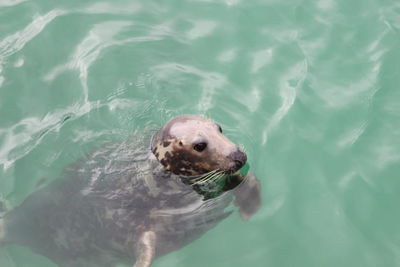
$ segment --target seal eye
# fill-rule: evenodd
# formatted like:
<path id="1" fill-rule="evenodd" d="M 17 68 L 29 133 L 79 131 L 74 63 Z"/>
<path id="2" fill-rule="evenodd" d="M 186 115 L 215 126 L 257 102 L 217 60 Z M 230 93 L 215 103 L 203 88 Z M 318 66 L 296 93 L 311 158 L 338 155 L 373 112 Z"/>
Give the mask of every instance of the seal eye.
<path id="1" fill-rule="evenodd" d="M 193 149 L 199 152 L 200 152 L 204 151 L 207 146 L 207 143 L 201 142 L 202 143 L 198 143 L 193 146 Z"/>

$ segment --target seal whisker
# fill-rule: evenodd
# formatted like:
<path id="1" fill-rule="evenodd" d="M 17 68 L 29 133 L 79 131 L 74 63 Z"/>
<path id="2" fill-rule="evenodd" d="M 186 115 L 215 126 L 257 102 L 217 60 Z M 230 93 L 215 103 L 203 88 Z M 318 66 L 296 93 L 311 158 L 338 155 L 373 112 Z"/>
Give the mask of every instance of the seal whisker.
<path id="1" fill-rule="evenodd" d="M 206 182 L 214 176 L 214 174 L 209 174 L 211 175 L 208 175 L 199 180 L 195 181 L 194 185 L 195 184 L 202 184 Z"/>
<path id="2" fill-rule="evenodd" d="M 225 173 L 223 171 L 219 170 L 216 171 L 216 172 L 211 175 L 207 176 L 206 179 L 200 180 L 202 181 L 197 182 L 197 184 L 208 184 L 216 181 L 225 176 Z"/>
<path id="3" fill-rule="evenodd" d="M 224 178 L 226 174 L 224 172 L 220 172 L 218 173 L 208 181 L 213 182 L 215 182 L 221 179 L 222 178 Z"/>
<path id="4" fill-rule="evenodd" d="M 203 183 L 207 181 L 213 177 L 218 173 L 218 169 L 216 170 L 214 170 L 206 174 L 207 175 L 202 176 L 197 180 L 196 180 L 195 184 L 199 184 Z"/>
<path id="5" fill-rule="evenodd" d="M 204 180 L 211 176 L 215 174 L 218 170 L 214 170 L 209 172 L 205 174 L 204 174 L 197 178 L 193 179 L 193 180 L 197 181 Z"/>

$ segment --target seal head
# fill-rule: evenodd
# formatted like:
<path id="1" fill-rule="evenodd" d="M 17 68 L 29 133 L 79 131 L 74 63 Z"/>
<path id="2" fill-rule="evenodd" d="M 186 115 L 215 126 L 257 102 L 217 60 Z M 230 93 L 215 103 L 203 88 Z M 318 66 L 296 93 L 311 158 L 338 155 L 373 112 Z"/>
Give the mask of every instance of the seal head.
<path id="1" fill-rule="evenodd" d="M 205 174 L 214 171 L 224 172 L 230 174 L 235 172 L 241 168 L 246 162 L 247 158 L 246 154 L 236 145 L 223 135 L 221 127 L 211 120 L 203 117 L 192 115 L 183 115 L 174 118 L 166 123 L 154 136 L 151 145 L 151 149 L 156 158 L 164 167 L 168 171 L 181 176 L 192 176 Z"/>

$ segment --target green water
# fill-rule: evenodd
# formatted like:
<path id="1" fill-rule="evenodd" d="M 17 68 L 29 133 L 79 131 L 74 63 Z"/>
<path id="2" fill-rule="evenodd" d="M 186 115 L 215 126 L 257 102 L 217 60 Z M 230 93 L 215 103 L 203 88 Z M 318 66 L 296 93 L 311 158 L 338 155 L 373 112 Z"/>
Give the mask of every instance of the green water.
<path id="1" fill-rule="evenodd" d="M 222 125 L 227 136 L 246 148 L 251 167 L 262 183 L 263 207 L 249 222 L 243 223 L 236 213 L 187 247 L 156 260 L 154 267 L 183 266 L 212 266 L 333 267 L 400 266 L 400 22 L 400 2 L 387 0 L 336 0 L 246 1 L 242 0 L 144 1 L 125 0 L 91 1 L 0 0 L 0 194 L 10 208 L 19 205 L 39 184 L 49 183 L 61 175 L 63 168 L 106 140 L 122 140 L 130 134 L 159 126 L 173 116 L 186 113 L 202 114 L 214 119 Z M 21 247 L 10 246 L 0 250 L 0 266 L 54 266 L 50 261 Z"/>

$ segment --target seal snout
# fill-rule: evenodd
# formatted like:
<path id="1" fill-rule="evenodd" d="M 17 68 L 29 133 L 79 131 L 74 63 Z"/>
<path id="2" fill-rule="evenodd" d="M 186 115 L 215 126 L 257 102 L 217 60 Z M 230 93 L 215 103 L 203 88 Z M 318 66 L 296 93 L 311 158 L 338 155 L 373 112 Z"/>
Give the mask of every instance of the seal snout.
<path id="1" fill-rule="evenodd" d="M 236 151 L 232 152 L 228 157 L 232 159 L 232 163 L 230 165 L 229 171 L 233 173 L 240 169 L 246 162 L 247 160 L 247 155 L 243 152 L 241 150 L 237 149 Z"/>

